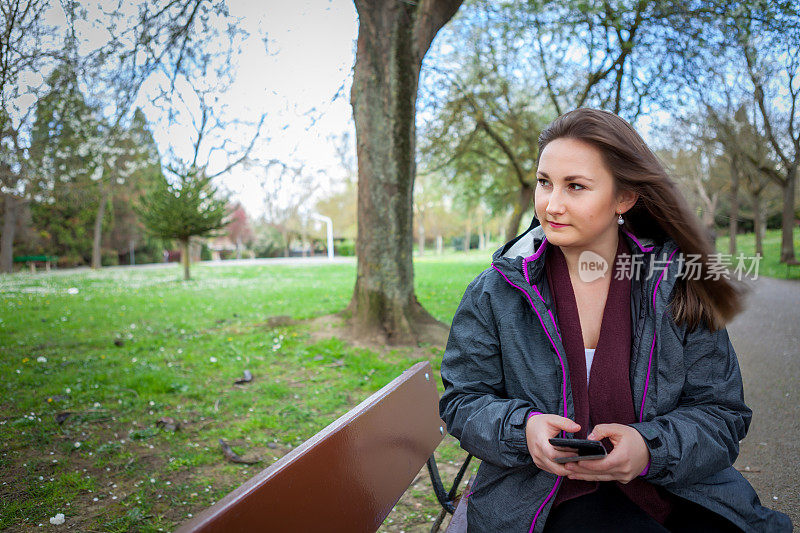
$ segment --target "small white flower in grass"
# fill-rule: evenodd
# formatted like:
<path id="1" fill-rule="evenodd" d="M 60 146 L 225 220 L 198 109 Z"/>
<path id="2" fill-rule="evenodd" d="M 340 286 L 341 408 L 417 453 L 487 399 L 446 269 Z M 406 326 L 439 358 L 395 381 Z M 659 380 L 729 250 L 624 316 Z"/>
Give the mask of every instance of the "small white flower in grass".
<path id="1" fill-rule="evenodd" d="M 98 500 L 97 496 L 96 498 L 95 496 L 93 499 L 94 502 L 97 502 Z"/>
<path id="2" fill-rule="evenodd" d="M 150 402 L 149 400 L 149 405 L 152 406 L 156 405 L 155 404 L 155 402 L 151 400 Z"/>
<path id="3" fill-rule="evenodd" d="M 81 444 L 81 442 L 77 441 L 74 443 L 74 447 L 76 448 L 80 448 Z"/>
<path id="4" fill-rule="evenodd" d="M 37 357 L 37 362 L 42 363 L 46 363 L 47 361 L 46 357 L 42 356 L 38 356 L 40 357 Z"/>
<path id="5" fill-rule="evenodd" d="M 156 481 L 154 478 L 150 478 L 150 482 L 153 483 L 157 482 Z"/>
<path id="6" fill-rule="evenodd" d="M 65 393 L 69 394 L 70 392 L 71 394 L 71 389 L 70 387 L 66 387 L 65 389 Z"/>
<path id="7" fill-rule="evenodd" d="M 70 287 L 67 291 L 68 294 L 74 295 L 79 293 L 79 289 L 76 287 Z"/>
<path id="8" fill-rule="evenodd" d="M 211 363 L 216 363 L 218 361 L 217 358 L 212 356 L 213 357 L 209 357 L 211 358 L 209 359 Z"/>
<path id="9" fill-rule="evenodd" d="M 137 358 L 135 357 L 131 359 L 132 364 L 133 363 L 136 363 L 137 362 Z"/>
<path id="10" fill-rule="evenodd" d="M 49 520 L 51 524 L 56 525 L 60 525 L 64 523 L 65 521 L 65 515 L 62 513 L 57 513 L 55 516 L 50 518 Z"/>

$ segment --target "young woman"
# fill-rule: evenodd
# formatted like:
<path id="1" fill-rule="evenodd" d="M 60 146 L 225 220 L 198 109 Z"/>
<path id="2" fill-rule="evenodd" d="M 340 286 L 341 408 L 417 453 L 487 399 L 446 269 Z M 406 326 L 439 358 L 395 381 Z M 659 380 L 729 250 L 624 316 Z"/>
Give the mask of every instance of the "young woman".
<path id="1" fill-rule="evenodd" d="M 468 531 L 507 532 L 664 531 L 792 531 L 788 516 L 763 507 L 751 485 L 732 467 L 753 414 L 744 402 L 741 374 L 725 325 L 741 309 L 742 291 L 733 281 L 717 274 L 709 256 L 714 251 L 698 221 L 652 151 L 627 122 L 612 113 L 581 108 L 560 116 L 540 135 L 534 222 L 529 229 L 494 253 L 492 264 L 469 285 L 454 317 L 440 372 L 445 388 L 439 413 L 463 448 L 482 460 L 467 506 Z M 608 451 L 606 458 L 563 463 L 555 459 L 575 455 L 575 451 L 550 445 L 551 436 L 600 440 Z"/>

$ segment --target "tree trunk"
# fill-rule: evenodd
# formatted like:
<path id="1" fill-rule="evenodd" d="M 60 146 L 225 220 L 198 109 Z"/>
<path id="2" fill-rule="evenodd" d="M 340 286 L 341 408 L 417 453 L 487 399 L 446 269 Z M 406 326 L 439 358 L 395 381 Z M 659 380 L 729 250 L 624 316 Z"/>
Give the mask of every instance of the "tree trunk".
<path id="1" fill-rule="evenodd" d="M 763 256 L 763 241 L 765 226 L 765 217 L 762 208 L 761 190 L 754 193 L 752 201 L 754 217 L 755 249 L 755 253 Z"/>
<path id="2" fill-rule="evenodd" d="M 289 257 L 290 255 L 289 231 L 281 231 L 281 234 L 283 238 L 284 250 L 284 257 Z"/>
<path id="3" fill-rule="evenodd" d="M 483 211 L 481 209 L 481 214 L 479 218 L 479 223 L 478 234 L 479 238 L 478 247 L 479 250 L 483 250 L 486 248 L 485 233 L 485 228 Z"/>
<path id="4" fill-rule="evenodd" d="M 439 0 L 424 2 L 371 1 L 355 0 L 359 17 L 359 31 L 351 97 L 357 137 L 358 175 L 357 279 L 348 311 L 351 315 L 350 323 L 355 336 L 393 344 L 413 344 L 424 339 L 429 327 L 439 324 L 418 302 L 414 294 L 412 253 L 413 243 L 413 188 L 415 176 L 415 110 L 421 62 L 436 33 L 455 13 L 463 0 Z"/>
<path id="5" fill-rule="evenodd" d="M 111 189 L 111 185 L 107 183 L 102 184 L 101 199 L 96 216 L 94 226 L 93 245 L 91 265 L 91 269 L 99 269 L 101 266 L 101 261 L 102 257 L 101 253 L 102 237 L 102 225 L 106 207 L 110 199 Z"/>
<path id="6" fill-rule="evenodd" d="M 797 164 L 788 171 L 783 189 L 782 236 L 780 262 L 784 263 L 796 261 L 794 247 L 793 234 L 795 223 L 795 203 L 797 172 Z"/>
<path id="7" fill-rule="evenodd" d="M 189 245 L 189 238 L 185 239 L 180 239 L 181 255 L 181 260 L 183 267 L 183 279 L 186 281 L 190 280 L 190 262 L 191 264 Z"/>
<path id="8" fill-rule="evenodd" d="M 11 194 L 7 192 L 4 196 L 4 211 L 2 236 L 0 236 L 0 272 L 9 273 L 13 272 L 13 246 L 17 221 L 18 200 Z"/>
<path id="9" fill-rule="evenodd" d="M 527 184 L 521 186 L 518 192 L 518 198 L 511 215 L 506 231 L 505 240 L 508 241 L 514 238 L 518 233 L 521 220 L 524 213 L 530 206 L 534 196 L 534 189 Z"/>
<path id="10" fill-rule="evenodd" d="M 418 223 L 418 239 L 419 255 L 422 256 L 425 250 L 425 232 L 424 227 L 421 220 Z"/>
<path id="11" fill-rule="evenodd" d="M 468 214 L 465 231 L 465 240 L 463 248 L 464 252 L 469 252 L 470 248 L 471 235 L 472 233 L 471 216 Z"/>
<path id="12" fill-rule="evenodd" d="M 437 235 L 436 238 L 436 254 L 440 256 L 443 252 L 443 236 L 441 235 Z"/>
<path id="13" fill-rule="evenodd" d="M 737 156 L 731 156 L 731 179 L 729 225 L 729 252 L 732 256 L 736 256 L 737 246 L 737 242 L 739 207 L 738 195 L 740 176 L 739 160 Z"/>

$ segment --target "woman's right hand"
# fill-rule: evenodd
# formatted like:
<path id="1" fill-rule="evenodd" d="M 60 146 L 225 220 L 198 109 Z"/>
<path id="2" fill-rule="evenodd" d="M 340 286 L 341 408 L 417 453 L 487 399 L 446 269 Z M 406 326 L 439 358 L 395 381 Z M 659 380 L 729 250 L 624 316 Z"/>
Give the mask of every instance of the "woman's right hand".
<path id="1" fill-rule="evenodd" d="M 577 452 L 559 451 L 549 443 L 549 438 L 558 436 L 561 430 L 574 433 L 580 430 L 580 425 L 567 418 L 551 414 L 537 414 L 528 418 L 526 426 L 526 436 L 528 449 L 534 462 L 539 468 L 560 476 L 567 476 L 570 472 L 561 464 L 554 462 L 554 458 L 575 456 Z"/>

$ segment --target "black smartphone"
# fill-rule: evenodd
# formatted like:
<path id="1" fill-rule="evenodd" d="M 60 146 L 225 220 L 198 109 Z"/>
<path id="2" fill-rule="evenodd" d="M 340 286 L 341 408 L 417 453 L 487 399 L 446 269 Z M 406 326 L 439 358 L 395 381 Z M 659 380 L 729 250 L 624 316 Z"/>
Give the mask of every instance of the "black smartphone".
<path id="1" fill-rule="evenodd" d="M 586 460 L 601 459 L 607 456 L 607 452 L 600 441 L 584 439 L 556 438 L 549 438 L 550 444 L 561 451 L 575 451 L 579 454 L 577 456 L 556 458 L 553 462 L 560 463 L 565 463 Z"/>

